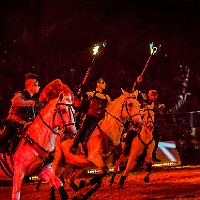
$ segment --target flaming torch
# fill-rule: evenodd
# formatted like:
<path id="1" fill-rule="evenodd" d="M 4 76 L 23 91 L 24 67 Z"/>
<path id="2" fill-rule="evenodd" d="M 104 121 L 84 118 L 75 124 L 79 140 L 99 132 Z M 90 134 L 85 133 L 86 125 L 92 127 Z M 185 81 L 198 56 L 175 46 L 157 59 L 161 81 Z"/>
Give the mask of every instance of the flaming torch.
<path id="1" fill-rule="evenodd" d="M 91 71 L 94 67 L 94 62 L 96 58 L 96 57 L 99 53 L 101 48 L 104 47 L 106 47 L 106 41 L 103 42 L 95 44 L 94 45 L 92 49 L 92 53 L 93 57 L 91 65 L 88 69 L 81 84 L 80 83 L 79 89 L 77 93 L 79 95 L 81 94 L 82 90 L 82 88 L 85 84 L 91 72 Z"/>
<path id="2" fill-rule="evenodd" d="M 141 78 L 144 74 L 146 70 L 152 56 L 155 55 L 156 51 L 157 53 L 157 47 L 154 46 L 153 41 L 150 45 L 150 55 L 145 65 L 141 74 L 140 73 Z M 133 86 L 132 91 L 133 92 L 134 92 L 136 84 L 137 84 L 137 82 L 136 80 Z"/>

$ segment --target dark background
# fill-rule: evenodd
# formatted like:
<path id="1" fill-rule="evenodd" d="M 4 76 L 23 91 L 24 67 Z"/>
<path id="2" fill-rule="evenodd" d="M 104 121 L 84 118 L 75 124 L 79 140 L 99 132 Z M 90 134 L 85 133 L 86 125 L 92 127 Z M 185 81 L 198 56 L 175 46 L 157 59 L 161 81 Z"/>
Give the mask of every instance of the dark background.
<path id="1" fill-rule="evenodd" d="M 166 111 L 170 109 L 177 99 L 182 90 L 182 76 L 186 65 L 190 68 L 189 84 L 186 90 L 191 93 L 185 106 L 181 111 L 192 111 L 199 110 L 200 97 L 199 93 L 200 89 L 199 63 L 200 53 L 200 5 L 199 1 L 188 0 L 79 0 L 1 0 L 0 13 L 0 72 L 1 76 L 0 87 L 1 118 L 6 117 L 10 104 L 10 100 L 15 92 L 24 88 L 24 74 L 28 72 L 38 73 L 42 88 L 55 78 L 59 78 L 71 88 L 76 94 L 79 85 L 82 81 L 87 70 L 91 65 L 92 57 L 89 50 L 92 44 L 99 42 L 106 41 L 107 45 L 103 50 L 96 58 L 93 72 L 101 72 L 107 81 L 107 91 L 113 99 L 120 95 L 120 88 L 130 91 L 137 77 L 142 71 L 150 55 L 149 50 L 149 44 L 152 42 L 159 47 L 158 52 L 151 59 L 143 78 L 142 89 L 146 90 L 155 89 L 159 91 L 159 101 L 166 104 Z M 93 89 L 89 81 L 87 83 L 87 89 Z"/>

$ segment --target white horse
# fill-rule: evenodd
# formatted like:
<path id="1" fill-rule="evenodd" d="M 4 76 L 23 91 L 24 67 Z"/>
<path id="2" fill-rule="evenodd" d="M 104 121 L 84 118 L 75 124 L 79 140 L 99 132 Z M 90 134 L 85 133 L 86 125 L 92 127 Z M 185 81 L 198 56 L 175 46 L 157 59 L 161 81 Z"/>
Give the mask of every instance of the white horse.
<path id="1" fill-rule="evenodd" d="M 135 168 L 141 155 L 145 152 L 145 162 L 147 165 L 147 174 L 145 178 L 144 179 L 145 182 L 149 182 L 149 177 L 151 172 L 152 162 L 152 154 L 155 144 L 155 142 L 153 138 L 154 122 L 154 116 L 155 114 L 153 110 L 153 106 L 148 105 L 143 109 L 141 109 L 141 114 L 143 117 L 142 127 L 141 131 L 138 131 L 137 134 L 133 140 L 131 146 L 130 153 L 128 157 L 128 160 L 126 168 L 122 174 L 122 175 L 119 182 L 119 188 L 123 187 L 125 180 L 127 177 L 130 171 Z M 126 156 L 122 153 L 118 160 L 116 162 L 113 175 L 110 181 L 110 185 L 114 184 L 114 179 L 117 172 L 117 170 L 121 162 L 125 157 Z"/>
<path id="2" fill-rule="evenodd" d="M 9 156 L 3 153 L 0 154 L 0 180 L 9 180 L 13 179 L 12 200 L 19 200 L 23 180 L 25 176 L 29 176 L 34 174 L 39 176 L 40 178 L 49 182 L 55 186 L 58 190 L 60 194 L 62 200 L 68 199 L 68 196 L 65 190 L 61 181 L 55 174 L 52 169 L 52 165 L 53 157 L 51 153 L 54 149 L 54 144 L 57 134 L 56 129 L 64 129 L 70 131 L 74 131 L 75 129 L 71 96 L 70 94 L 66 95 L 60 93 L 59 97 L 52 100 L 41 110 L 32 123 L 26 132 L 22 132 L 22 139 L 18 146 L 17 150 Z"/>
<path id="3" fill-rule="evenodd" d="M 90 196 L 100 187 L 102 178 L 103 176 L 107 175 L 108 165 L 113 163 L 113 153 L 115 148 L 120 144 L 120 140 L 121 136 L 126 120 L 135 125 L 141 123 L 141 116 L 139 112 L 140 108 L 140 105 L 136 98 L 135 94 L 123 91 L 123 94 L 108 105 L 107 110 L 103 119 L 99 123 L 93 133 L 87 144 L 88 152 L 88 156 L 87 158 L 83 156 L 75 155 L 70 152 L 70 148 L 73 143 L 73 139 L 67 139 L 61 142 L 58 142 L 56 146 L 55 157 L 53 164 L 53 167 L 55 171 L 61 160 L 63 152 L 65 159 L 65 163 L 83 167 L 94 167 L 98 168 L 100 174 L 87 182 L 80 181 L 80 186 L 81 188 L 90 184 L 94 185 L 97 184 L 97 187 L 91 192 L 88 193 L 83 197 L 87 199 Z M 105 161 L 104 157 L 105 158 L 110 158 L 109 160 Z M 76 178 L 77 169 L 74 173 Z M 75 180 L 75 178 L 71 178 L 70 181 Z M 73 182 L 69 183 L 73 185 Z"/>

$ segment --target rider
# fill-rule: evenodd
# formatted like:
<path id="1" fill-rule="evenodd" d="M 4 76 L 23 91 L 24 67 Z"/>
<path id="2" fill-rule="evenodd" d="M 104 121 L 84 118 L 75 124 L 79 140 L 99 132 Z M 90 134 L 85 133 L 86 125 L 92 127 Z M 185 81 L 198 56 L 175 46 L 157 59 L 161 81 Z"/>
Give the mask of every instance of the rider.
<path id="1" fill-rule="evenodd" d="M 36 102 L 34 99 L 34 94 L 38 93 L 40 88 L 37 75 L 32 73 L 27 73 L 25 76 L 25 89 L 21 91 L 18 91 L 11 100 L 12 104 L 10 108 L 9 113 L 4 123 L 4 128 L 0 136 L 0 147 L 3 145 L 17 133 L 21 130 L 27 122 L 31 122 L 34 118 L 36 113 L 34 107 Z"/>
<path id="2" fill-rule="evenodd" d="M 138 91 L 138 96 L 137 98 L 141 104 L 141 108 L 146 106 L 147 105 L 153 105 L 154 112 L 161 113 L 165 107 L 164 104 L 159 104 L 157 101 L 158 96 L 158 92 L 155 90 L 149 90 L 148 93 L 142 92 L 138 90 L 139 88 L 139 84 L 142 80 L 142 76 L 138 76 L 140 77 L 137 77 L 137 81 L 134 89 Z M 131 146 L 132 141 L 135 135 L 136 135 L 136 131 L 132 129 L 133 130 L 128 130 L 128 132 L 126 134 L 125 144 L 124 153 L 126 157 L 129 153 Z M 161 160 L 156 157 L 156 153 L 158 146 L 159 136 L 156 130 L 154 129 L 153 135 L 155 142 L 155 146 L 153 151 L 152 156 L 153 161 L 160 162 Z"/>
<path id="3" fill-rule="evenodd" d="M 149 105 L 153 106 L 155 113 L 157 113 L 161 114 L 166 105 L 162 104 L 161 104 L 157 102 L 158 96 L 158 92 L 155 90 L 149 90 L 147 94 L 144 92 L 143 94 L 140 90 L 139 92 L 138 99 L 143 107 L 147 106 L 145 105 Z M 155 142 L 155 146 L 153 151 L 152 156 L 153 161 L 160 162 L 161 160 L 156 157 L 156 152 L 158 147 L 159 137 L 158 133 L 155 129 L 155 125 L 154 127 L 153 135 Z"/>
<path id="4" fill-rule="evenodd" d="M 78 131 L 73 144 L 71 148 L 70 149 L 72 153 L 76 153 L 77 148 L 79 143 L 82 143 L 84 150 L 86 150 L 87 143 L 91 136 L 91 135 L 99 121 L 104 117 L 105 113 L 105 109 L 110 101 L 111 101 L 111 99 L 108 95 L 104 93 L 104 91 L 106 87 L 106 83 L 104 79 L 98 74 L 94 74 L 91 78 L 91 81 L 96 83 L 96 87 L 95 91 L 92 91 L 88 92 L 84 95 L 84 99 L 88 99 L 85 101 L 88 101 L 89 107 L 86 114 L 85 120 L 84 120 L 82 125 Z"/>
<path id="5" fill-rule="evenodd" d="M 163 104 L 158 103 L 157 100 L 158 96 L 158 92 L 155 90 L 150 90 L 149 89 L 147 97 L 148 95 L 148 97 L 146 101 L 147 104 L 149 105 L 153 105 L 153 110 L 154 108 L 155 113 L 157 113 L 161 114 L 163 110 L 165 107 L 165 105 Z M 153 161 L 160 162 L 161 160 L 156 157 L 156 152 L 158 147 L 159 137 L 158 133 L 155 126 L 154 127 L 153 135 L 155 142 L 155 146 L 153 150 L 152 157 Z"/>

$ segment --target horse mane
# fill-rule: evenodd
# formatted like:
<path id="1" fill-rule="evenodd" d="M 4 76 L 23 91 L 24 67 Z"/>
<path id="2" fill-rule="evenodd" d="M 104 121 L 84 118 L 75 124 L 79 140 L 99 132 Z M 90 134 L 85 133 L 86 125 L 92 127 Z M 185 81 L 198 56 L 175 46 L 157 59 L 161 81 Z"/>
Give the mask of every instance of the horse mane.
<path id="1" fill-rule="evenodd" d="M 59 79 L 54 79 L 56 80 L 51 81 L 42 91 L 40 95 L 39 100 L 40 102 L 47 103 L 51 100 L 58 97 L 61 92 L 62 92 L 66 95 L 70 93 L 71 94 L 72 102 L 74 101 L 74 95 L 70 88 Z"/>
<path id="2" fill-rule="evenodd" d="M 37 123 L 40 118 L 40 114 L 44 119 L 45 117 L 45 112 L 46 114 L 48 110 L 48 114 L 50 111 L 53 112 L 50 110 L 54 110 L 57 102 L 57 98 L 53 98 L 55 99 L 50 100 L 39 112 L 35 118 L 33 122 L 33 124 Z M 52 115 L 54 114 L 52 113 L 51 113 Z"/>
<path id="3" fill-rule="evenodd" d="M 108 105 L 106 109 L 109 113 L 110 112 L 116 107 L 116 105 L 120 104 L 120 106 L 123 100 L 124 102 L 124 97 L 122 94 L 121 96 L 117 98 L 113 101 L 111 101 Z"/>

